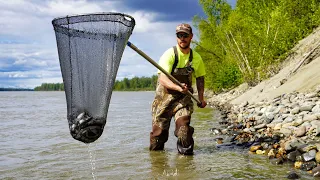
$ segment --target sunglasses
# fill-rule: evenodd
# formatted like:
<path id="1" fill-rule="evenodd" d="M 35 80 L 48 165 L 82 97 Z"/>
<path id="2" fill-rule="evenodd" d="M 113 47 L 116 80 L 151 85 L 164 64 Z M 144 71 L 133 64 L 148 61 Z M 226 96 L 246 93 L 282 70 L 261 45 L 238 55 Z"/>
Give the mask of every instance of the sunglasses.
<path id="1" fill-rule="evenodd" d="M 185 33 L 178 33 L 177 36 L 177 38 L 181 39 L 182 38 L 188 38 L 189 36 L 189 34 Z"/>

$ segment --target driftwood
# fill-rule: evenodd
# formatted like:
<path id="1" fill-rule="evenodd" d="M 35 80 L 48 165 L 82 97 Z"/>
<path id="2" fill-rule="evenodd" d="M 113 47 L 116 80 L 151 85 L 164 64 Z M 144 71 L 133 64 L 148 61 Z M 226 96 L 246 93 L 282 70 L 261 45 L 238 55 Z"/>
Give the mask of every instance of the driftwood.
<path id="1" fill-rule="evenodd" d="M 309 63 L 314 59 L 309 58 L 312 53 L 320 46 L 320 43 L 318 43 L 306 56 L 302 59 L 296 68 L 291 71 L 289 75 L 291 75 L 295 73 L 304 63 Z"/>
<path id="2" fill-rule="evenodd" d="M 307 64 L 311 62 L 314 58 L 315 57 L 309 57 L 319 48 L 320 44 L 320 41 L 312 50 L 308 52 L 305 56 L 293 70 L 291 71 L 290 72 L 287 76 L 287 77 L 283 79 L 280 81 L 280 85 L 284 84 L 290 76 L 291 76 L 295 73 L 296 73 L 299 68 L 302 67 L 303 64 Z"/>

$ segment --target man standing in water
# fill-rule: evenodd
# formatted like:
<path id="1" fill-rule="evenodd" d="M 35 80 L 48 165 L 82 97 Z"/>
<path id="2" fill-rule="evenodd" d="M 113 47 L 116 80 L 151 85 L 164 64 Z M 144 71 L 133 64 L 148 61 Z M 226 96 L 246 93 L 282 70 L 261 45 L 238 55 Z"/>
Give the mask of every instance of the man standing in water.
<path id="1" fill-rule="evenodd" d="M 186 95 L 188 90 L 193 94 L 192 85 L 192 76 L 196 77 L 196 84 L 200 103 L 197 107 L 204 108 L 207 104 L 203 98 L 204 90 L 204 82 L 205 68 L 201 56 L 190 48 L 190 44 L 193 37 L 192 29 L 189 24 L 181 24 L 176 27 L 177 45 L 167 50 L 161 57 L 159 63 L 160 66 L 183 84 L 183 88 L 173 82 L 164 74 L 159 71 L 158 82 L 155 98 L 152 105 L 152 131 L 150 134 L 150 150 L 163 150 L 165 142 L 168 141 L 170 121 L 173 116 L 175 119 L 175 125 L 176 125 L 174 133 L 177 138 L 177 148 L 179 153 L 185 155 L 189 155 L 193 154 L 194 141 L 192 136 L 194 132 L 194 128 L 190 126 L 191 115 L 193 112 L 193 103 L 190 96 Z"/>

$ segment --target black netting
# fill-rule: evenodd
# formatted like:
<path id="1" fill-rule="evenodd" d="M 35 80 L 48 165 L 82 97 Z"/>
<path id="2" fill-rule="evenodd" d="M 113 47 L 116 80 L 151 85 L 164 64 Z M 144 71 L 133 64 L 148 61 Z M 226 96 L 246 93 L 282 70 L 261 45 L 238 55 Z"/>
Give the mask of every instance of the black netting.
<path id="1" fill-rule="evenodd" d="M 63 17 L 54 19 L 52 22 L 55 32 L 61 69 L 64 85 L 67 103 L 67 116 L 71 135 L 76 139 L 86 143 L 93 142 L 101 136 L 106 122 L 107 114 L 113 87 L 120 62 L 125 46 L 132 32 L 135 25 L 134 19 L 128 15 L 117 13 L 101 13 L 99 14 L 93 14 Z"/>

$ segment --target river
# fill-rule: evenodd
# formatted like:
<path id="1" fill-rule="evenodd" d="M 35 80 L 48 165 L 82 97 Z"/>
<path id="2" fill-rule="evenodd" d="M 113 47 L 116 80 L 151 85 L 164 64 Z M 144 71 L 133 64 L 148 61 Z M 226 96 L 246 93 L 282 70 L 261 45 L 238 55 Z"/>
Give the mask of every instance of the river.
<path id="1" fill-rule="evenodd" d="M 216 112 L 212 108 L 196 109 L 192 119 L 192 125 L 195 129 L 195 147 L 193 156 L 183 156 L 178 154 L 176 148 L 176 138 L 173 133 L 174 125 L 171 121 L 170 136 L 164 151 L 156 152 L 149 152 L 148 148 L 149 142 L 149 134 L 151 127 L 151 117 L 150 108 L 155 92 L 114 92 L 111 99 L 106 126 L 102 136 L 95 142 L 88 145 L 73 139 L 69 133 L 67 119 L 65 92 L 0 92 L 0 175 L 0 179 L 43 179 L 71 179 L 178 179 L 284 179 L 292 169 L 292 164 L 274 165 L 264 156 L 248 154 L 247 150 L 236 149 L 217 149 L 213 134 L 209 129 L 216 125 L 218 120 L 212 115 Z M 302 179 L 313 179 L 305 172 L 298 171 Z"/>

